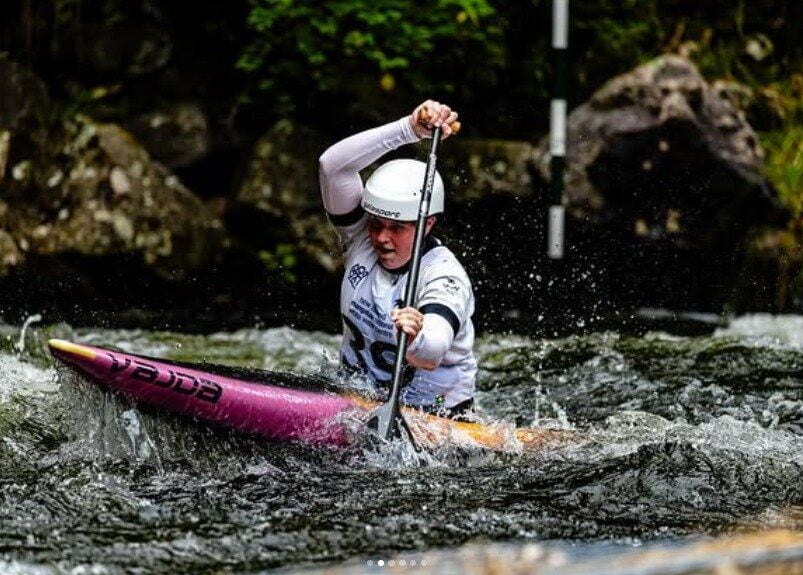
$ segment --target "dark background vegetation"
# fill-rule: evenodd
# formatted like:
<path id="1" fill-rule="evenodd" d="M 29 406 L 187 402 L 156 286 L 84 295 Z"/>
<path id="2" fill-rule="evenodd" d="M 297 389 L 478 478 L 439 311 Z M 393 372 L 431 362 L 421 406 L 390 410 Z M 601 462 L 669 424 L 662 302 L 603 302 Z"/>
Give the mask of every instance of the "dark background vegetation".
<path id="1" fill-rule="evenodd" d="M 219 127 L 218 138 L 252 139 L 279 117 L 294 117 L 331 131 L 334 137 L 384 120 L 429 95 L 458 103 L 465 114 L 468 135 L 533 139 L 548 130 L 551 3 L 543 0 L 515 3 L 474 0 L 438 1 L 423 8 L 402 0 L 304 2 L 275 0 L 174 2 L 109 0 L 17 0 L 4 4 L 0 48 L 33 67 L 45 80 L 66 114 L 83 110 L 101 119 L 118 120 L 152 108 L 155 102 L 189 98 L 201 99 Z M 583 101 L 606 80 L 660 54 L 681 51 L 690 55 L 707 78 L 731 78 L 763 93 L 771 110 L 751 119 L 767 147 L 773 181 L 799 210 L 800 181 L 785 172 L 803 135 L 801 117 L 803 82 L 803 44 L 798 40 L 803 20 L 803 6 L 800 2 L 655 0 L 596 1 L 571 3 L 570 49 L 571 55 L 570 106 Z M 165 63 L 154 61 L 159 50 L 170 51 Z"/>
<path id="2" fill-rule="evenodd" d="M 46 83 L 53 103 L 53 123 L 82 113 L 100 121 L 122 123 L 136 115 L 178 101 L 199 101 L 210 122 L 211 154 L 190 166 L 173 170 L 192 191 L 208 202 L 227 197 L 256 139 L 283 117 L 319 130 L 332 140 L 398 116 L 427 96 L 454 103 L 465 120 L 465 136 L 536 141 L 548 131 L 551 3 L 547 1 L 441 0 L 424 5 L 398 0 L 330 0 L 326 2 L 275 0 L 171 2 L 164 0 L 9 0 L 0 9 L 0 50 L 33 69 Z M 609 79 L 661 54 L 678 53 L 691 57 L 706 78 L 726 78 L 743 84 L 750 95 L 749 119 L 765 147 L 767 176 L 792 215 L 786 240 L 789 251 L 800 250 L 800 219 L 803 208 L 803 46 L 798 38 L 803 25 L 803 3 L 796 1 L 591 0 L 571 3 L 569 109 L 583 101 Z"/>

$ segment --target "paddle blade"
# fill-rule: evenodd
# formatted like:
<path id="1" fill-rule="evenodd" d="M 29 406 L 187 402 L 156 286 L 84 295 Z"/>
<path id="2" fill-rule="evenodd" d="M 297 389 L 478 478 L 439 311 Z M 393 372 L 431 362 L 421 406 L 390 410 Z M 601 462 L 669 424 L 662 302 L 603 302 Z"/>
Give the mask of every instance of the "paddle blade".
<path id="1" fill-rule="evenodd" d="M 390 440 L 399 437 L 399 427 L 398 423 L 399 415 L 397 410 L 392 402 L 387 402 L 374 410 L 371 414 L 366 422 L 368 428 L 374 430 L 379 437 L 386 440 Z"/>
<path id="2" fill-rule="evenodd" d="M 386 403 L 373 411 L 366 423 L 368 428 L 374 430 L 377 436 L 385 441 L 389 441 L 397 439 L 404 439 L 412 448 L 419 465 L 425 465 L 426 461 L 422 457 L 422 449 L 418 444 L 406 419 L 398 410 L 394 410 L 393 403 Z"/>

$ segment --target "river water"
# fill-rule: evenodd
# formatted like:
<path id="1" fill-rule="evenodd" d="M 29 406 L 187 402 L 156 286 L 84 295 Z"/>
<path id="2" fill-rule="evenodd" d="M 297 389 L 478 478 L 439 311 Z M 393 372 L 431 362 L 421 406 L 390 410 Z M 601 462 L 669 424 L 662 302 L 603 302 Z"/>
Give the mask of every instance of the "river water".
<path id="1" fill-rule="evenodd" d="M 479 541 L 548 542 L 576 549 L 626 547 L 766 528 L 803 529 L 803 317 L 754 315 L 738 318 L 709 336 L 681 337 L 655 332 L 638 337 L 605 332 L 549 340 L 507 335 L 481 337 L 477 346 L 480 363 L 478 402 L 482 418 L 504 424 L 576 430 L 585 441 L 526 455 L 442 450 L 420 467 L 395 450 L 364 446 L 343 451 L 272 442 L 221 431 L 128 404 L 55 365 L 45 346 L 49 336 L 112 346 L 146 355 L 330 375 L 337 356 L 337 336 L 282 328 L 197 336 L 159 332 L 72 328 L 67 325 L 0 326 L 0 573 L 185 573 L 256 572 L 380 558 Z"/>

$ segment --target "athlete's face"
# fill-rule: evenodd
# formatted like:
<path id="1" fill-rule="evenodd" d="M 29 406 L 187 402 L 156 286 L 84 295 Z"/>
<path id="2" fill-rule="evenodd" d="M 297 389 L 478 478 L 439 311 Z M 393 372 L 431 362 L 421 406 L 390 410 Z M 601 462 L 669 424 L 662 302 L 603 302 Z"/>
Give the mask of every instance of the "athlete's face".
<path id="1" fill-rule="evenodd" d="M 407 264 L 411 257 L 415 233 L 415 222 L 402 222 L 371 215 L 368 218 L 368 231 L 372 245 L 381 265 L 386 269 L 393 270 L 401 267 Z M 430 231 L 435 222 L 435 216 L 427 218 L 426 234 Z"/>

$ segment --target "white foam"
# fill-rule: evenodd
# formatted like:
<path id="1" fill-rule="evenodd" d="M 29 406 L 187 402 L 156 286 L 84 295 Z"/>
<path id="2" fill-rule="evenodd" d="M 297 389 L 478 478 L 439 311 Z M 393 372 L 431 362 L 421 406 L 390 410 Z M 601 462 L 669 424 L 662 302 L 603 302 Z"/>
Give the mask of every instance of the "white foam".
<path id="1" fill-rule="evenodd" d="M 57 392 L 56 370 L 52 368 L 43 369 L 22 361 L 14 356 L 0 355 L 0 401 L 6 402 L 11 395 L 28 394 L 34 394 L 44 392 Z"/>
<path id="2" fill-rule="evenodd" d="M 777 344 L 803 350 L 803 316 L 797 315 L 775 315 L 762 313 L 741 316 L 730 321 L 727 327 L 718 329 L 714 332 L 714 337 L 737 336 L 743 337 L 758 345 Z"/>

